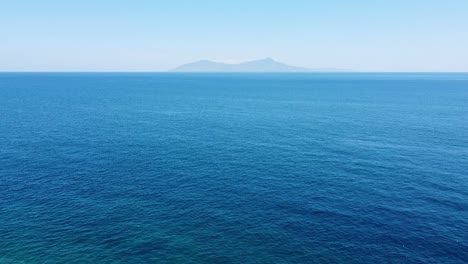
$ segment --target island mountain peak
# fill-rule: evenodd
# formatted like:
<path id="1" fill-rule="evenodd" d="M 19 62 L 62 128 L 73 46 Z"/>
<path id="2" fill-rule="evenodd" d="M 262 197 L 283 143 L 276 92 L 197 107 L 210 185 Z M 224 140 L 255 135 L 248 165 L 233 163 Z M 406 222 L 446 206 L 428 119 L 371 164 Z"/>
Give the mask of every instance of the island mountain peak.
<path id="1" fill-rule="evenodd" d="M 258 60 L 258 61 L 273 62 L 278 62 L 276 61 L 272 58 L 268 57 L 269 58 L 266 58 Z"/>

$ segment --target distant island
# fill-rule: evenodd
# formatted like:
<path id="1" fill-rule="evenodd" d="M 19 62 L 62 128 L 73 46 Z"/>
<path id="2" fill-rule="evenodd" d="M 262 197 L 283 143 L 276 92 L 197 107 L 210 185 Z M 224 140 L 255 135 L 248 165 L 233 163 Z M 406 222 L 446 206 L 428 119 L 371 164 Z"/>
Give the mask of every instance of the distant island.
<path id="1" fill-rule="evenodd" d="M 281 62 L 276 61 L 271 58 L 267 58 L 259 60 L 249 61 L 237 64 L 229 64 L 221 62 L 216 62 L 207 60 L 203 60 L 195 62 L 182 65 L 172 70 L 172 72 L 350 72 L 350 70 L 340 69 L 327 68 L 317 69 L 310 69 L 301 67 L 291 66 Z"/>

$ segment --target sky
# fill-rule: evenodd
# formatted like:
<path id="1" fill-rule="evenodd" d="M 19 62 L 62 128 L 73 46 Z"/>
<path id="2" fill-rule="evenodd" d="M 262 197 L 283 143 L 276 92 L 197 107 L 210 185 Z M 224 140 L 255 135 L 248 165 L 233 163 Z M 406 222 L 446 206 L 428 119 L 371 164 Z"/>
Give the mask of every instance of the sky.
<path id="1" fill-rule="evenodd" d="M 343 68 L 357 71 L 400 72 L 468 72 L 468 0 L 321 0 L 239 0 L 233 1 L 211 0 L 99 0 L 66 1 L 62 0 L 0 0 L 0 71 L 165 71 L 182 64 L 204 59 L 232 63 L 269 57 L 291 65 L 312 68 Z"/>

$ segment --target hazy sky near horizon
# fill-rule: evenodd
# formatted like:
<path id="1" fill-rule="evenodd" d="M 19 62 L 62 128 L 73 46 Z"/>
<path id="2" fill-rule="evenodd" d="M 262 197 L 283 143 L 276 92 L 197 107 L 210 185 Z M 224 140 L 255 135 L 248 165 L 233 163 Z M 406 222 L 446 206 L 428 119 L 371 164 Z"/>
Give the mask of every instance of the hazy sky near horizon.
<path id="1" fill-rule="evenodd" d="M 270 0 L 238 0 L 234 1 L 204 0 L 173 0 L 169 1 L 147 0 L 132 1 L 116 0 L 85 0 L 75 1 L 45 0 L 37 1 L 29 0 L 0 1 L 0 71 L 164 71 L 185 63 L 203 59 L 228 62 L 237 62 L 268 57 L 293 65 L 314 68 L 334 67 L 365 71 L 468 71 L 468 0 L 358 0 L 354 1 L 336 0 L 319 1 L 305 0 L 278 1 Z"/>

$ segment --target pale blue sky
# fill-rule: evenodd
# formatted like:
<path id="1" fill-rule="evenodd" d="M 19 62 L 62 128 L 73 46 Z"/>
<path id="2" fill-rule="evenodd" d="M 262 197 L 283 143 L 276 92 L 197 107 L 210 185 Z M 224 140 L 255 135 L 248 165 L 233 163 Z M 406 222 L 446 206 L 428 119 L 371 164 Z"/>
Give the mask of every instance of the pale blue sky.
<path id="1" fill-rule="evenodd" d="M 270 57 L 293 65 L 314 68 L 332 67 L 353 69 L 359 71 L 468 71 L 468 0 L 329 0 L 325 1 L 301 0 L 240 0 L 232 1 L 210 0 L 173 0 L 169 1 L 147 0 L 82 0 L 78 1 L 50 0 L 0 0 L 0 71 L 164 71 L 184 63 L 204 59 L 233 62 Z"/>

